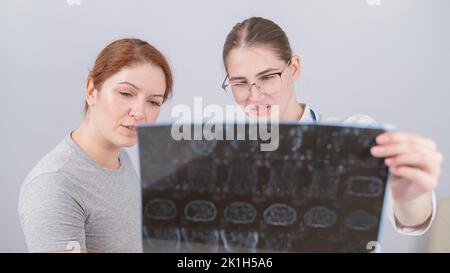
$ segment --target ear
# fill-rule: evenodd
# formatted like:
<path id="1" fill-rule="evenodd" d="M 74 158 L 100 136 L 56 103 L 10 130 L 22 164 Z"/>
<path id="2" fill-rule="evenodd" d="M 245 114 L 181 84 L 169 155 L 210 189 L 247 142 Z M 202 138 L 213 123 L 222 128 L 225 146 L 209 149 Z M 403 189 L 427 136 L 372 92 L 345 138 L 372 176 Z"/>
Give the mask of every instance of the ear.
<path id="1" fill-rule="evenodd" d="M 296 55 L 294 55 L 291 59 L 290 71 L 291 71 L 292 78 L 295 80 L 299 79 L 301 70 L 301 60 L 300 56 Z"/>
<path id="2" fill-rule="evenodd" d="M 95 105 L 96 98 L 98 94 L 98 91 L 95 89 L 93 80 L 92 78 L 88 78 L 86 81 L 86 101 L 89 106 L 90 107 L 96 106 Z"/>

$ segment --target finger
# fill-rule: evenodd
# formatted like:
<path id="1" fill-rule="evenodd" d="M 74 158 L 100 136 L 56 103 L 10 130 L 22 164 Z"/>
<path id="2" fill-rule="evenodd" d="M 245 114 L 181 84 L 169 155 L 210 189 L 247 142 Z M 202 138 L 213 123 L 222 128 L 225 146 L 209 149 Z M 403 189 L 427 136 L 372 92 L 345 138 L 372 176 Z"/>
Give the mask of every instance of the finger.
<path id="1" fill-rule="evenodd" d="M 418 186 L 425 191 L 431 191 L 436 186 L 437 182 L 437 180 L 432 178 L 431 176 L 421 170 L 417 168 L 404 166 L 402 166 L 397 168 L 395 167 L 389 168 L 389 171 L 394 175 L 410 181 Z"/>
<path id="2" fill-rule="evenodd" d="M 426 138 L 414 133 L 401 131 L 397 131 L 399 132 L 388 132 L 378 135 L 376 139 L 376 143 L 379 144 L 397 143 L 406 142 L 414 143 L 417 145 L 422 145 L 432 150 L 436 150 L 437 149 L 437 145 L 436 144 L 433 140 Z"/>
<path id="3" fill-rule="evenodd" d="M 440 154 L 436 153 L 430 154 L 426 154 L 415 152 L 417 153 L 411 153 L 401 154 L 397 156 L 388 158 L 385 159 L 385 164 L 389 167 L 399 167 L 405 165 L 416 167 L 421 169 L 426 172 L 431 176 L 436 177 L 439 175 L 440 165 Z"/>
<path id="4" fill-rule="evenodd" d="M 378 145 L 371 148 L 371 152 L 373 156 L 378 157 L 390 157 L 395 156 L 406 153 L 416 152 L 420 152 L 425 154 L 430 152 L 431 150 L 427 147 L 422 146 L 406 142 L 402 142 L 400 143 L 391 144 L 383 145 Z"/>

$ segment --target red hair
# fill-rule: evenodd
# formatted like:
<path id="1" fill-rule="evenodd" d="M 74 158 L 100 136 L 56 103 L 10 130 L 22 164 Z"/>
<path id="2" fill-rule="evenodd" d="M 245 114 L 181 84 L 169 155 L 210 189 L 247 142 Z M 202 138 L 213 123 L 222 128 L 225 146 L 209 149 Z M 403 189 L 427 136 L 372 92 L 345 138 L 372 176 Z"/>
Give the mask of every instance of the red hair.
<path id="1" fill-rule="evenodd" d="M 170 66 L 163 54 L 147 42 L 139 39 L 127 38 L 114 41 L 104 48 L 97 57 L 93 69 L 89 74 L 88 79 L 93 81 L 94 87 L 99 90 L 101 89 L 103 83 L 110 77 L 125 67 L 147 62 L 158 66 L 162 69 L 165 76 L 166 89 L 164 95 L 164 101 L 171 95 L 173 86 L 173 78 Z M 86 101 L 84 110 L 87 111 L 88 105 Z"/>

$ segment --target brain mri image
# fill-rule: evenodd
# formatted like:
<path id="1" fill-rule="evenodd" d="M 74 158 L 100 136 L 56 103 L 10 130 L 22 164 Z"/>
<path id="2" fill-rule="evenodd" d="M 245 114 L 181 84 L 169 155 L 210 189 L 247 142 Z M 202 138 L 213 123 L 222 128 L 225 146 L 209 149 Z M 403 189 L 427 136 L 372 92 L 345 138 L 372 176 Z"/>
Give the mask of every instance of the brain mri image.
<path id="1" fill-rule="evenodd" d="M 388 172 L 382 159 L 371 157 L 370 149 L 375 143 L 376 136 L 386 130 L 382 127 L 359 127 L 317 124 L 279 124 L 278 148 L 269 152 L 259 148 L 270 140 L 250 139 L 218 140 L 173 140 L 170 125 L 148 125 L 139 128 L 139 152 L 142 189 L 142 231 L 144 252 L 247 252 L 251 253 L 272 252 L 372 252 L 371 243 L 377 241 L 381 223 Z M 230 125 L 224 126 L 222 130 L 230 130 Z M 246 126 L 245 137 L 251 128 Z"/>

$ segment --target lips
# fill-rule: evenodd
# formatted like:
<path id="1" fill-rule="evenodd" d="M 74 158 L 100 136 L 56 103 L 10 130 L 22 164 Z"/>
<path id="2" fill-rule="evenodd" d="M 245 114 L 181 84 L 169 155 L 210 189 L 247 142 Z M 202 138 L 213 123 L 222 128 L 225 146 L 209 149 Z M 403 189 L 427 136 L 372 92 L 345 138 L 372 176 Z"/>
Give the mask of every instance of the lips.
<path id="1" fill-rule="evenodd" d="M 137 126 L 131 125 L 121 125 L 121 127 L 125 129 L 127 135 L 131 137 L 135 137 L 137 133 Z"/>
<path id="2" fill-rule="evenodd" d="M 124 127 L 131 130 L 136 130 L 137 126 L 129 125 L 121 125 Z"/>

